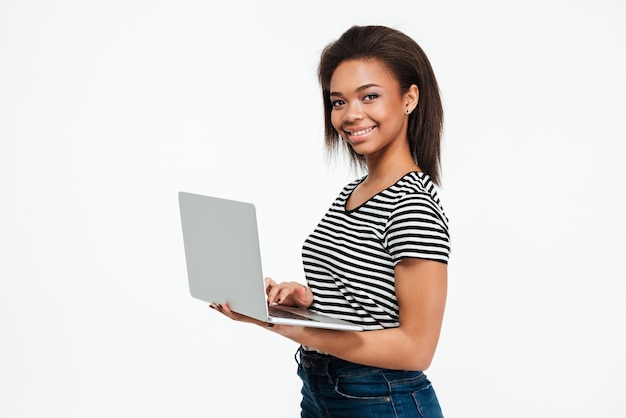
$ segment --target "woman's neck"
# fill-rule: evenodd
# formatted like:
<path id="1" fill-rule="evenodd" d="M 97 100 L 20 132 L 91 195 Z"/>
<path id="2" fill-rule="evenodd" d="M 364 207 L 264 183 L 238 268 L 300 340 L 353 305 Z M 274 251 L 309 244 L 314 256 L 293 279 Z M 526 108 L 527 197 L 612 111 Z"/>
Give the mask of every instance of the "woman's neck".
<path id="1" fill-rule="evenodd" d="M 406 174 L 413 171 L 421 171 L 419 167 L 410 155 L 408 156 L 398 156 L 398 158 L 386 158 L 382 159 L 366 158 L 366 162 L 368 171 L 365 181 L 371 186 L 376 185 L 382 187 L 387 187 L 397 181 Z"/>

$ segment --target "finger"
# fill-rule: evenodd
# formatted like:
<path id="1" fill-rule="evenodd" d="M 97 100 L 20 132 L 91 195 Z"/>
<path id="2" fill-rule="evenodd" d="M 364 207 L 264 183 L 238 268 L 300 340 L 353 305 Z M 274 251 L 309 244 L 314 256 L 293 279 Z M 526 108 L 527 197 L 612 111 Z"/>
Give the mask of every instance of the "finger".
<path id="1" fill-rule="evenodd" d="M 228 305 L 226 304 L 222 304 L 221 307 L 221 311 L 224 315 L 233 320 L 238 321 L 251 322 L 252 318 L 248 317 L 245 315 L 232 311 Z"/>
<path id="2" fill-rule="evenodd" d="M 286 283 L 282 283 L 272 288 L 272 289 L 268 295 L 268 301 L 271 301 L 271 303 L 280 303 L 284 302 L 287 297 L 293 292 L 293 290 L 290 285 L 291 284 Z"/>
<path id="3" fill-rule="evenodd" d="M 284 287 L 277 293 L 275 301 L 279 304 L 286 300 L 289 296 L 293 294 L 294 290 L 292 287 Z"/>
<path id="4" fill-rule="evenodd" d="M 221 304 L 211 303 L 209 306 L 223 315 L 231 319 L 236 320 L 241 320 L 241 315 L 234 312 L 230 310 L 229 306 L 226 304 Z"/>
<path id="5" fill-rule="evenodd" d="M 268 277 L 269 278 L 265 278 L 265 283 L 266 293 L 268 293 L 275 285 L 276 287 L 276 282 L 270 278 Z"/>
<path id="6" fill-rule="evenodd" d="M 279 285 L 275 285 L 271 287 L 267 293 L 267 300 L 270 305 L 275 302 L 278 298 L 278 296 L 283 286 Z"/>
<path id="7" fill-rule="evenodd" d="M 227 316 L 228 316 L 234 319 L 237 314 L 232 311 L 228 305 L 229 304 L 220 304 L 218 306 L 221 312 Z"/>

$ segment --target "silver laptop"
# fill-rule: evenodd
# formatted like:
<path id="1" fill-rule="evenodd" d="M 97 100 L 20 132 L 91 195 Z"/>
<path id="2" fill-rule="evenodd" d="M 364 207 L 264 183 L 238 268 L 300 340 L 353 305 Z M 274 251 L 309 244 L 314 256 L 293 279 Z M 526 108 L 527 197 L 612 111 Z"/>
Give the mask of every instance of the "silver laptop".
<path id="1" fill-rule="evenodd" d="M 268 306 L 265 290 L 265 284 L 262 268 L 255 205 L 248 203 L 180 191 L 178 195 L 182 227 L 184 247 L 190 293 L 192 297 L 210 303 L 227 303 L 233 311 L 270 323 L 359 331 L 364 330 L 361 326 L 299 308 L 286 307 L 278 305 Z"/>

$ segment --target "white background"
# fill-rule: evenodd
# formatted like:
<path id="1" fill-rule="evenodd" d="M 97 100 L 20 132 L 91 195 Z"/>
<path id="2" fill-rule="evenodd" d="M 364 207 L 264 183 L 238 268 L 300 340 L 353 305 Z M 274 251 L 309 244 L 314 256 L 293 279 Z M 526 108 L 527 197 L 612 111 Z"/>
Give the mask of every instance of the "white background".
<path id="1" fill-rule="evenodd" d="M 300 245 L 342 186 L 355 176 L 342 159 L 327 163 L 322 144 L 322 112 L 315 71 L 321 49 L 353 24 L 387 24 L 415 38 L 429 55 L 439 80 L 446 111 L 442 197 L 453 233 L 449 299 L 441 343 L 429 374 L 447 417 L 626 417 L 626 324 L 623 165 L 626 134 L 626 6 L 619 0 L 447 1 L 240 1 L 218 2 L 183 0 L 34 1 L 2 0 L 0 12 L 0 417 L 208 417 L 297 417 L 300 392 L 293 357 L 297 345 L 264 330 L 228 321 L 188 295 L 177 199 L 178 190 L 226 196 L 257 203 L 265 273 L 278 280 L 302 280 Z"/>

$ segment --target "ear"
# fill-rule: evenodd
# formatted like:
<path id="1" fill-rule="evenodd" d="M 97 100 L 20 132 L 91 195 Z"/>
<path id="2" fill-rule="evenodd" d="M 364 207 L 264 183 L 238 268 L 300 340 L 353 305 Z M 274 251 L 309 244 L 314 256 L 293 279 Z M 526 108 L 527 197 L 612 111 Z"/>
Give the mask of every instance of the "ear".
<path id="1" fill-rule="evenodd" d="M 419 99 L 419 88 L 414 84 L 409 87 L 406 93 L 405 92 L 403 96 L 403 100 L 405 107 L 405 113 L 408 109 L 408 114 L 412 113 L 415 108 L 417 107 Z"/>

